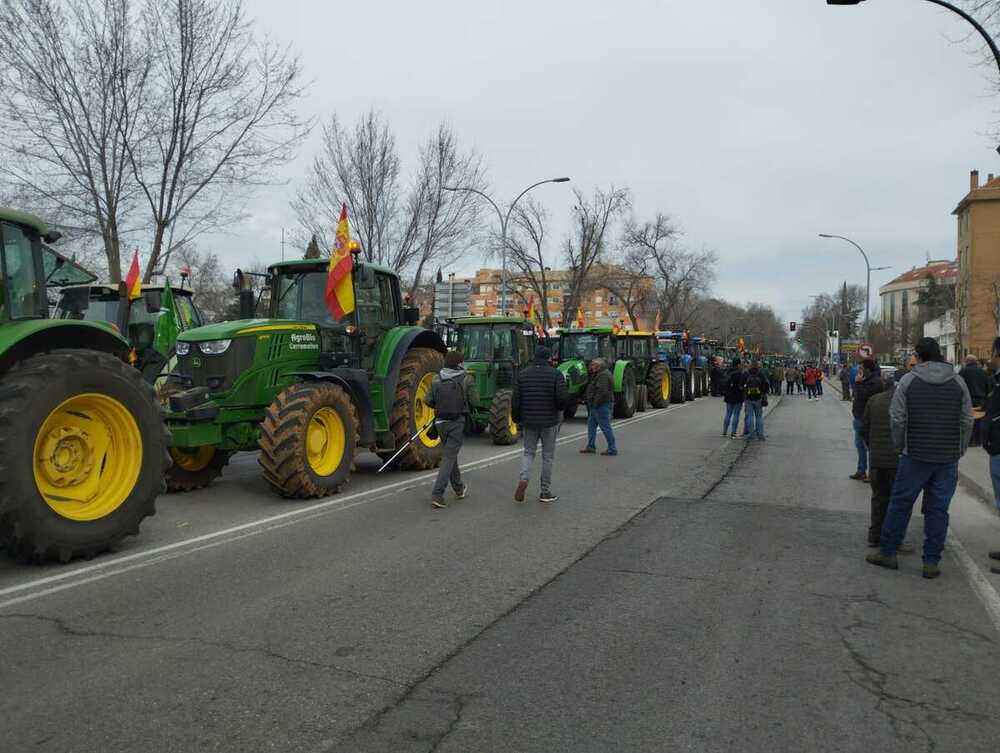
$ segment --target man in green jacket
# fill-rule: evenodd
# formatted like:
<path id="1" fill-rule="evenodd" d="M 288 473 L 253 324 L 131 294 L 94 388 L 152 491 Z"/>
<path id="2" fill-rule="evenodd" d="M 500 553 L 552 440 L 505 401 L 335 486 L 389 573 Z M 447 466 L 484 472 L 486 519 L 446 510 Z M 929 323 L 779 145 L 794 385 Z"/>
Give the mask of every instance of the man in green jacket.
<path id="1" fill-rule="evenodd" d="M 618 455 L 614 434 L 611 425 L 611 409 L 614 397 L 614 387 L 613 378 L 603 359 L 593 359 L 589 366 L 589 379 L 585 395 L 588 411 L 588 444 L 580 451 L 583 455 L 596 453 L 596 435 L 599 427 L 607 443 L 607 449 L 599 454 L 607 456 L 614 456 Z"/>

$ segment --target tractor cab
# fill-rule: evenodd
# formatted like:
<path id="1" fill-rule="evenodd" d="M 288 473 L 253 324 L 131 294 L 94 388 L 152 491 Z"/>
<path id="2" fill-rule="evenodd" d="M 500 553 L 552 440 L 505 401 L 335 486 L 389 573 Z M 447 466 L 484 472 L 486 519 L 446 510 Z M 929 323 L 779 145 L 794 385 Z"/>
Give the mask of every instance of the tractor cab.
<path id="1" fill-rule="evenodd" d="M 519 429 L 510 416 L 510 405 L 512 390 L 518 371 L 532 361 L 538 338 L 530 321 L 520 317 L 495 316 L 454 319 L 454 345 L 463 355 L 470 385 L 469 395 L 472 412 L 467 427 L 470 432 L 478 434 L 488 428 L 495 444 L 511 444 L 520 437 Z"/>

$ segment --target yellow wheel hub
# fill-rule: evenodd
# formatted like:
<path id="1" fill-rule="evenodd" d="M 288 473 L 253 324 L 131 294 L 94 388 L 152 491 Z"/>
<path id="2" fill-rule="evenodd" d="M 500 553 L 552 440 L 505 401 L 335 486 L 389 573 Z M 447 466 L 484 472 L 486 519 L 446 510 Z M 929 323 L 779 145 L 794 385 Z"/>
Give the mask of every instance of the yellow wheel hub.
<path id="1" fill-rule="evenodd" d="M 123 404 L 111 396 L 86 392 L 68 399 L 56 407 L 43 422 L 35 438 L 33 453 L 33 472 L 37 489 L 50 508 L 62 517 L 77 521 L 97 520 L 113 513 L 127 498 L 135 486 L 142 466 L 143 442 L 136 420 Z"/>
<path id="2" fill-rule="evenodd" d="M 434 416 L 434 410 L 425 404 L 424 398 L 429 394 L 434 376 L 430 371 L 422 377 L 416 388 L 413 407 L 415 429 L 419 429 L 426 425 Z M 418 438 L 425 447 L 435 447 L 440 444 L 440 438 L 430 439 L 425 432 L 421 432 Z"/>
<path id="3" fill-rule="evenodd" d="M 214 447 L 210 446 L 202 446 L 192 449 L 170 448 L 170 454 L 174 465 L 187 472 L 197 472 L 207 467 L 214 457 L 215 453 Z"/>
<path id="4" fill-rule="evenodd" d="M 661 392 L 663 400 L 669 400 L 670 396 L 670 374 L 668 371 L 663 377 L 661 381 Z"/>
<path id="5" fill-rule="evenodd" d="M 319 476 L 328 476 L 334 473 L 341 463 L 346 447 L 346 431 L 340 415 L 333 408 L 323 407 L 316 411 L 311 418 L 307 429 L 306 444 L 307 459 L 312 470 Z"/>
<path id="6" fill-rule="evenodd" d="M 516 436 L 518 432 L 518 427 L 517 423 L 513 419 L 509 412 L 508 414 L 508 429 L 511 435 L 512 436 Z"/>

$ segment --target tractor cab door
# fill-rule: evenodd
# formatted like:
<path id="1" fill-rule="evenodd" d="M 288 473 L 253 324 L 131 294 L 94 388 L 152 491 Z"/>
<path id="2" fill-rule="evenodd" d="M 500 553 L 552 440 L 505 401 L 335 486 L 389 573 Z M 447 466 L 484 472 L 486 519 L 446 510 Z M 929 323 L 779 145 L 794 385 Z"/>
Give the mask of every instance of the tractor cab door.
<path id="1" fill-rule="evenodd" d="M 517 368 L 523 367 L 531 363 L 537 343 L 537 337 L 532 330 L 521 328 L 513 330 L 514 342 L 514 363 Z"/>
<path id="2" fill-rule="evenodd" d="M 601 358 L 605 360 L 609 367 L 612 368 L 616 360 L 615 344 L 612 342 L 612 338 L 610 334 L 602 334 L 599 338 L 599 354 Z"/>
<path id="3" fill-rule="evenodd" d="M 512 387 L 514 382 L 515 366 L 517 355 L 517 344 L 515 340 L 515 329 L 505 325 L 493 325 L 493 362 L 496 375 L 496 388 L 500 389 Z"/>
<path id="4" fill-rule="evenodd" d="M 0 319 L 38 318 L 47 316 L 47 302 L 41 268 L 40 243 L 37 237 L 30 234 L 28 230 L 12 223 L 0 222 L 0 278 Z"/>
<path id="5" fill-rule="evenodd" d="M 361 352 L 362 368 L 370 372 L 374 371 L 376 358 L 383 338 L 387 332 L 397 326 L 402 319 L 402 308 L 398 288 L 392 276 L 361 265 L 356 272 L 356 304 L 361 334 Z"/>

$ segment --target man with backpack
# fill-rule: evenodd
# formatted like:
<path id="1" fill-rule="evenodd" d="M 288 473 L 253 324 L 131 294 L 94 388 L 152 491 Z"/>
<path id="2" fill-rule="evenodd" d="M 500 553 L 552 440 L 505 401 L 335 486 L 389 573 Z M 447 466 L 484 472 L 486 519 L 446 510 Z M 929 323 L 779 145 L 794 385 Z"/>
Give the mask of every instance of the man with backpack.
<path id="1" fill-rule="evenodd" d="M 424 402 L 435 411 L 434 428 L 439 436 L 443 447 L 441 463 L 432 491 L 431 504 L 433 508 L 445 508 L 444 494 L 449 481 L 457 499 L 465 499 L 467 492 L 467 484 L 463 482 L 458 462 L 458 458 L 464 439 L 465 416 L 469 413 L 467 397 L 466 372 L 463 365 L 464 359 L 460 351 L 452 351 L 446 354 L 444 367 L 434 379 Z"/>
<path id="2" fill-rule="evenodd" d="M 769 386 L 768 381 L 760 369 L 758 363 L 754 362 L 745 376 L 744 381 L 745 413 L 743 437 L 749 440 L 754 436 L 761 441 L 765 441 L 763 410 L 767 403 L 766 396 L 769 392 Z"/>
<path id="3" fill-rule="evenodd" d="M 740 411 L 745 400 L 744 387 L 744 373 L 742 372 L 740 359 L 734 357 L 731 367 L 723 378 L 723 394 L 726 408 L 723 427 L 723 436 L 729 436 L 734 439 L 738 436 L 736 434 L 739 424 Z"/>
<path id="4" fill-rule="evenodd" d="M 547 346 L 537 346 L 532 364 L 519 372 L 513 388 L 512 401 L 512 419 L 521 426 L 524 444 L 520 474 L 514 497 L 517 502 L 523 503 L 539 441 L 542 446 L 542 463 L 539 502 L 548 503 L 554 502 L 559 498 L 551 491 L 551 480 L 557 437 L 561 415 L 569 400 L 567 385 L 562 373 L 550 364 L 551 352 Z"/>

